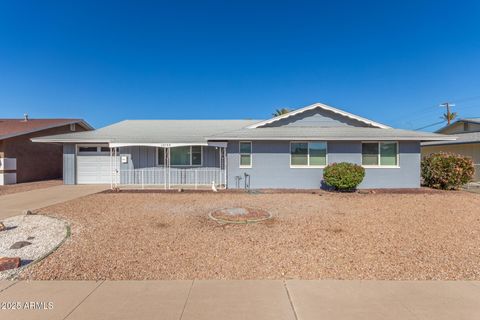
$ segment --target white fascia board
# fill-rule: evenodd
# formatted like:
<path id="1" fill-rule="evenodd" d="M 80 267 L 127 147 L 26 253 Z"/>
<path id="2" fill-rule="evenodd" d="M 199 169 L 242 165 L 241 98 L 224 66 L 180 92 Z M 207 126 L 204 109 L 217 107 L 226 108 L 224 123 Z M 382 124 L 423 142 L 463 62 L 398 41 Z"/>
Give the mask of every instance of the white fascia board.
<path id="1" fill-rule="evenodd" d="M 32 142 L 53 143 L 109 143 L 109 140 L 103 139 L 61 139 L 41 138 L 33 138 L 29 140 L 33 141 Z"/>
<path id="2" fill-rule="evenodd" d="M 223 147 L 223 148 L 227 147 L 228 142 L 220 142 L 210 141 L 212 142 L 208 142 L 208 146 L 219 147 Z"/>
<path id="3" fill-rule="evenodd" d="M 207 142 L 203 143 L 196 142 L 186 143 L 129 143 L 116 142 L 112 143 L 109 143 L 109 147 L 113 148 L 118 147 L 139 146 L 161 147 L 166 148 L 164 147 L 169 147 L 190 146 L 207 146 L 208 144 Z"/>
<path id="4" fill-rule="evenodd" d="M 253 140 L 258 141 L 267 141 L 271 140 L 278 141 L 300 140 L 313 141 L 378 141 L 453 141 L 457 138 L 450 138 L 422 137 L 363 137 L 359 136 L 351 137 L 304 137 L 300 136 L 292 137 L 231 137 L 211 138 L 215 139 L 238 141 L 242 140 L 249 141 Z"/>
<path id="5" fill-rule="evenodd" d="M 392 128 L 385 125 L 353 114 L 321 103 L 317 103 L 295 110 L 283 115 L 275 117 L 271 119 L 259 122 L 246 127 L 250 129 L 255 128 L 281 120 L 313 109 L 318 108 L 336 113 L 349 118 L 383 129 L 387 129 Z"/>

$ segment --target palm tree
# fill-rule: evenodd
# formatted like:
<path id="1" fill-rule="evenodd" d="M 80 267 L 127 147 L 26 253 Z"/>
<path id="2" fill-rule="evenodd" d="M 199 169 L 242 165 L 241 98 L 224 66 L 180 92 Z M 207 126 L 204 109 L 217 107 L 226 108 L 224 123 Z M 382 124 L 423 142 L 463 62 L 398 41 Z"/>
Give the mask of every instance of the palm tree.
<path id="1" fill-rule="evenodd" d="M 448 112 L 450 113 L 444 113 L 442 119 L 444 119 L 448 124 L 457 117 L 457 112 L 451 112 L 453 113 Z"/>
<path id="2" fill-rule="evenodd" d="M 275 117 L 283 115 L 288 113 L 292 111 L 293 110 L 291 110 L 287 108 L 279 108 L 281 109 L 276 109 L 274 113 L 271 115 Z"/>

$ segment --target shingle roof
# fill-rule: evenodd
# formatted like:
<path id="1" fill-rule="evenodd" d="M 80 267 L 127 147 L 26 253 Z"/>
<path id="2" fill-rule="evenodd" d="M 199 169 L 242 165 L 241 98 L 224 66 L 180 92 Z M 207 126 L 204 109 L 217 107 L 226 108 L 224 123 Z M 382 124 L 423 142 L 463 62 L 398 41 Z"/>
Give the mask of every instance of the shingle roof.
<path id="1" fill-rule="evenodd" d="M 33 141 L 42 142 L 99 142 L 122 143 L 206 143 L 205 137 L 227 131 L 236 130 L 244 127 L 259 121 L 257 120 L 126 120 L 94 131 L 81 132 L 65 134 L 33 139 Z"/>
<path id="2" fill-rule="evenodd" d="M 422 147 L 423 146 L 446 145 L 457 144 L 480 143 L 480 132 L 472 132 L 470 133 L 456 133 L 457 140 L 453 141 L 444 141 L 428 142 L 422 143 Z"/>
<path id="3" fill-rule="evenodd" d="M 288 126 L 250 129 L 245 127 L 258 122 L 258 120 L 127 120 L 93 131 L 71 133 L 32 139 L 38 142 L 94 142 L 117 143 L 193 143 L 204 144 L 209 140 L 215 141 L 224 140 L 289 140 L 293 139 L 300 140 L 311 140 L 315 139 L 322 140 L 411 140 L 423 141 L 452 140 L 456 137 L 431 133 L 393 129 L 389 129 L 354 127 L 331 127 L 327 128 L 317 127 L 293 127 Z"/>
<path id="4" fill-rule="evenodd" d="M 458 123 L 467 122 L 472 123 L 476 123 L 480 124 L 480 118 L 463 118 L 458 120 L 448 125 L 446 125 L 442 127 L 435 131 L 437 133 L 441 133 L 445 131 L 445 130 L 454 126 L 458 124 Z"/>
<path id="5" fill-rule="evenodd" d="M 0 119 L 0 140 L 1 140 L 21 135 L 57 127 L 74 123 L 81 123 L 85 128 L 90 129 L 94 129 L 87 123 L 81 119 L 29 119 L 26 121 L 23 119 Z"/>
<path id="6" fill-rule="evenodd" d="M 461 121 L 463 121 L 476 123 L 480 123 L 480 118 L 465 118 L 460 120 Z"/>
<path id="7" fill-rule="evenodd" d="M 323 127 L 303 127 L 285 126 L 283 127 L 255 128 L 256 129 L 244 129 L 208 136 L 207 139 L 212 140 L 289 140 L 293 139 L 300 140 L 310 140 L 314 139 L 323 140 L 349 140 L 353 141 L 357 140 L 409 140 L 424 141 L 447 140 L 454 140 L 456 136 L 450 136 L 426 132 L 411 131 L 398 129 L 388 129 L 355 127 L 331 127 L 327 128 Z"/>

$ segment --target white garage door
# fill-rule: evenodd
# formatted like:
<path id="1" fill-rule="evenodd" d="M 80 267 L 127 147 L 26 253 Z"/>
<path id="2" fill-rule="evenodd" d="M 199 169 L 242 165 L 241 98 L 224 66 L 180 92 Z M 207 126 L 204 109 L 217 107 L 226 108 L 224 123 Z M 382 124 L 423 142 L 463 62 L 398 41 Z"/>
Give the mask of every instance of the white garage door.
<path id="1" fill-rule="evenodd" d="M 77 184 L 109 184 L 111 181 L 110 168 L 110 156 L 108 146 L 98 146 L 86 145 L 77 147 Z"/>

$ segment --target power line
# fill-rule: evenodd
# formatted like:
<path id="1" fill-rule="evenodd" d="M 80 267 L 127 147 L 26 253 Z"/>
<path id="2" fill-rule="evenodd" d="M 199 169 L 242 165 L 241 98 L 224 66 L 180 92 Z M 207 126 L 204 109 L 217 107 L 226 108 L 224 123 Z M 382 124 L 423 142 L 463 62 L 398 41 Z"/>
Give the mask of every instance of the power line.
<path id="1" fill-rule="evenodd" d="M 413 130 L 415 131 L 422 130 L 426 128 L 441 124 L 442 124 L 446 121 L 443 121 L 435 123 L 425 126 L 415 129 Z"/>

